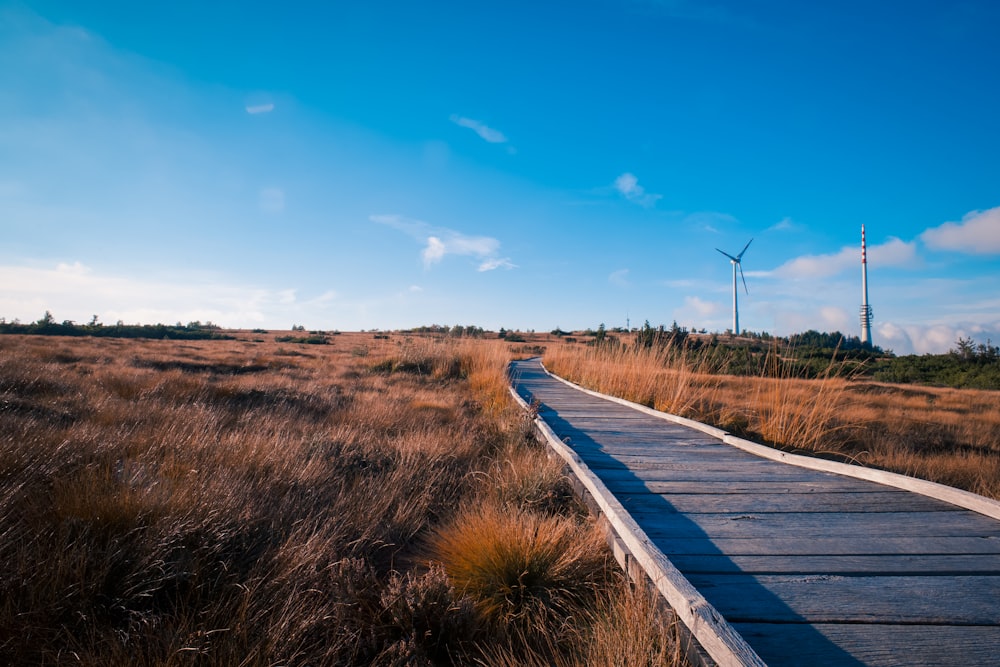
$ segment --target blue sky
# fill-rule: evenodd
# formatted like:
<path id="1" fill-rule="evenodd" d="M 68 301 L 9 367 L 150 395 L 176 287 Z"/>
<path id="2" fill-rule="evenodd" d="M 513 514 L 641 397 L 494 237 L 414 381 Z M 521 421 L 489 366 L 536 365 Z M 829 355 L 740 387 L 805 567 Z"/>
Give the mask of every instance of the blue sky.
<path id="1" fill-rule="evenodd" d="M 740 325 L 782 335 L 812 329 L 859 334 L 861 224 L 867 229 L 874 342 L 898 353 L 947 351 L 959 335 L 1000 342 L 1000 53 L 1000 2 L 858 2 L 583 0 L 576 2 L 147 2 L 0 2 L 0 316 L 32 322 L 49 309 L 58 320 L 150 323 L 201 320 L 232 327 L 390 329 L 437 323 L 543 330 L 650 323 L 722 331 L 732 326 L 731 265 L 715 248 L 734 254 L 754 238 L 742 262 L 750 294 L 740 294 Z"/>

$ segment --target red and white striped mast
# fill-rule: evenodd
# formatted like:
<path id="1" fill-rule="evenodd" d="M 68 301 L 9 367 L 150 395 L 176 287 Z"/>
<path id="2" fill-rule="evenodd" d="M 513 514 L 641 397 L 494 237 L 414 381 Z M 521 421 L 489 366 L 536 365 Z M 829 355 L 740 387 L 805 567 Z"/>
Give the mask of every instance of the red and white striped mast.
<path id="1" fill-rule="evenodd" d="M 866 251 L 865 228 L 862 224 L 862 250 L 861 254 L 862 272 L 862 304 L 860 308 L 861 338 L 862 345 L 867 346 L 872 346 L 871 328 L 872 310 L 868 302 L 867 267 Z"/>

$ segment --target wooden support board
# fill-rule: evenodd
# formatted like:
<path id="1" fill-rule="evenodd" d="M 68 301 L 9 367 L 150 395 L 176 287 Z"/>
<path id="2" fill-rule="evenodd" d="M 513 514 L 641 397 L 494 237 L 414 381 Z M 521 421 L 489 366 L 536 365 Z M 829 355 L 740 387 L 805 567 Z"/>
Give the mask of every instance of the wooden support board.
<path id="1" fill-rule="evenodd" d="M 734 446 L 722 431 L 677 423 L 572 387 L 544 372 L 538 361 L 516 362 L 512 376 L 515 393 L 538 408 L 538 418 L 581 467 L 600 480 L 599 492 L 608 493 L 636 527 L 640 545 L 648 542 L 702 596 L 711 610 L 749 645 L 755 655 L 747 658 L 720 653 L 725 664 L 812 665 L 895 665 L 1000 664 L 1000 523 L 995 502 L 977 498 L 960 501 L 984 512 L 972 511 L 932 496 L 907 490 L 912 483 L 879 476 L 880 484 L 839 474 L 841 466 L 826 464 L 815 470 L 763 458 Z M 948 489 L 939 497 L 953 498 Z"/>

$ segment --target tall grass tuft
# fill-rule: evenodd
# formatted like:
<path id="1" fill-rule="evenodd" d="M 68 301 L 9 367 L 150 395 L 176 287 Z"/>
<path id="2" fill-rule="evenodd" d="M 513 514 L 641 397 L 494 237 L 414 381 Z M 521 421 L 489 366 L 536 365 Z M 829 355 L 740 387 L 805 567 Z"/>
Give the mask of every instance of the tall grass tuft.
<path id="1" fill-rule="evenodd" d="M 603 536 L 593 525 L 582 523 L 574 518 L 555 515 L 548 516 L 490 503 L 482 503 L 467 508 L 435 532 L 428 544 L 429 556 L 442 564 L 456 588 L 472 598 L 479 613 L 498 630 L 512 628 L 524 631 L 566 621 L 595 603 L 599 588 L 607 582 L 609 575 L 608 555 Z"/>

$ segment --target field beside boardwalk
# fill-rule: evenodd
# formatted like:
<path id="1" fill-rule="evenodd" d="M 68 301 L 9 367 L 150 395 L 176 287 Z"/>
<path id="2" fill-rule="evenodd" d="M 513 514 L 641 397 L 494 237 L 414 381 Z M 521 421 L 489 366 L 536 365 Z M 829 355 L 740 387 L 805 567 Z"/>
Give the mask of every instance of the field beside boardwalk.
<path id="1" fill-rule="evenodd" d="M 508 398 L 504 372 L 512 347 L 502 341 L 456 340 L 401 335 L 346 334 L 315 337 L 239 332 L 230 340 L 165 340 L 9 335 L 0 337 L 0 601 L 0 664 L 215 665 L 681 664 L 674 628 L 643 589 L 633 588 L 618 571 L 593 521 L 574 498 L 560 468 L 533 439 L 529 423 Z"/>
<path id="2" fill-rule="evenodd" d="M 879 383 L 853 372 L 852 366 L 833 364 L 821 378 L 807 379 L 788 371 L 778 358 L 761 361 L 762 372 L 746 375 L 731 375 L 715 372 L 716 359 L 676 346 L 645 347 L 549 343 L 543 360 L 549 370 L 584 387 L 716 426 L 742 437 L 779 448 L 889 470 L 1000 499 L 1000 391 Z"/>

